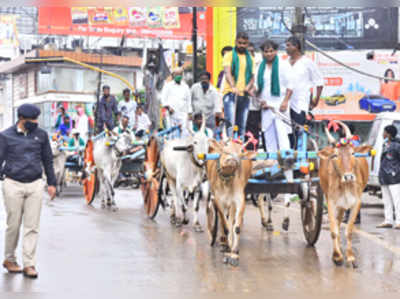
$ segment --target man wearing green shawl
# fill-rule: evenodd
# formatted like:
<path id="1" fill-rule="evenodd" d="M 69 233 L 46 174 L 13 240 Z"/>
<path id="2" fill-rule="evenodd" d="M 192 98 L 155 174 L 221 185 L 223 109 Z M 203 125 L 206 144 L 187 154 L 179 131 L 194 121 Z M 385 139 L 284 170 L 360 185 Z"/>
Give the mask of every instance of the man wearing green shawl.
<path id="1" fill-rule="evenodd" d="M 253 74 L 254 64 L 253 59 L 247 50 L 249 39 L 248 35 L 243 32 L 237 33 L 235 48 L 230 52 L 226 53 L 223 59 L 223 65 L 226 79 L 223 91 L 223 95 L 224 113 L 225 117 L 229 122 L 238 126 L 240 136 L 244 135 L 245 128 L 249 106 L 249 92 L 254 82 L 254 78 Z M 231 130 L 227 130 L 228 136 L 231 136 Z M 236 106 L 236 111 L 233 110 Z"/>
<path id="2" fill-rule="evenodd" d="M 263 59 L 256 73 L 257 93 L 262 109 L 261 120 L 262 118 L 262 130 L 267 151 L 271 153 L 281 150 L 290 150 L 289 132 L 291 134 L 291 125 L 286 123 L 290 118 L 288 106 L 292 93 L 294 83 L 290 73 L 290 67 L 287 61 L 280 59 L 277 54 L 278 46 L 274 41 L 266 40 L 261 47 Z M 289 224 L 288 209 L 285 210 L 283 229 L 288 230 Z M 288 182 L 293 181 L 293 170 L 285 170 L 284 174 Z M 291 194 L 284 194 L 285 206 L 288 207 L 290 203 Z"/>

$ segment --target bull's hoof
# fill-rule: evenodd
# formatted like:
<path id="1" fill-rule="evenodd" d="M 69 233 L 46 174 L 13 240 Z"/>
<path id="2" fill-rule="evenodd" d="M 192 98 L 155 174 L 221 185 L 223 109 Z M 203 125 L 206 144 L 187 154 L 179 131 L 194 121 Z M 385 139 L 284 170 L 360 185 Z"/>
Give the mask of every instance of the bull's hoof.
<path id="1" fill-rule="evenodd" d="M 354 255 L 352 256 L 348 256 L 346 260 L 346 265 L 347 267 L 358 268 L 358 264 L 355 259 Z"/>
<path id="2" fill-rule="evenodd" d="M 189 220 L 187 219 L 183 219 L 182 224 L 185 225 L 189 224 Z"/>
<path id="3" fill-rule="evenodd" d="M 230 261 L 230 257 L 228 256 L 224 256 L 223 258 L 223 262 L 224 264 L 228 264 Z"/>
<path id="4" fill-rule="evenodd" d="M 175 222 L 175 226 L 178 228 L 182 226 L 183 223 L 182 220 L 177 218 Z"/>
<path id="5" fill-rule="evenodd" d="M 239 258 L 237 257 L 230 257 L 229 262 L 231 266 L 236 267 L 239 265 Z"/>
<path id="6" fill-rule="evenodd" d="M 262 219 L 261 222 L 262 226 L 266 228 L 268 224 L 268 222 L 264 219 Z"/>
<path id="7" fill-rule="evenodd" d="M 225 244 L 221 244 L 220 248 L 220 252 L 225 253 L 231 252 L 230 251 L 230 250 L 229 246 Z"/>
<path id="8" fill-rule="evenodd" d="M 334 254 L 332 258 L 332 260 L 335 264 L 337 266 L 341 266 L 343 265 L 344 261 L 343 257 L 338 255 Z"/>
<path id="9" fill-rule="evenodd" d="M 194 231 L 198 233 L 204 232 L 203 231 L 203 229 L 200 224 L 196 224 L 194 227 Z"/>
<path id="10" fill-rule="evenodd" d="M 176 219 L 175 215 L 171 215 L 170 218 L 170 223 L 173 225 L 177 224 L 176 223 Z"/>
<path id="11" fill-rule="evenodd" d="M 114 205 L 113 207 L 112 205 L 112 211 L 114 212 L 118 211 L 118 207 Z"/>
<path id="12" fill-rule="evenodd" d="M 112 202 L 109 198 L 107 201 L 107 206 L 111 206 L 112 204 Z"/>
<path id="13" fill-rule="evenodd" d="M 102 201 L 101 204 L 101 208 L 104 209 L 105 209 L 106 205 L 104 201 Z"/>
<path id="14" fill-rule="evenodd" d="M 353 268 L 354 269 L 358 268 L 358 263 L 356 261 L 352 261 L 354 262 L 351 262 L 351 264 Z"/>
<path id="15" fill-rule="evenodd" d="M 285 218 L 284 219 L 282 225 L 282 229 L 286 231 L 288 231 L 289 227 L 290 221 L 288 217 L 287 217 Z"/>
<path id="16" fill-rule="evenodd" d="M 274 228 L 272 223 L 270 222 L 271 223 L 267 223 L 266 230 L 270 232 L 274 231 Z"/>

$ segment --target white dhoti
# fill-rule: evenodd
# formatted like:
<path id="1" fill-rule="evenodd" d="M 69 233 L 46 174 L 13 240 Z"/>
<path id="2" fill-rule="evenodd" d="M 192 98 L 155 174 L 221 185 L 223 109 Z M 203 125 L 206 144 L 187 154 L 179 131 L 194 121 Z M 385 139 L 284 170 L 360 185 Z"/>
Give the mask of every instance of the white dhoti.
<path id="1" fill-rule="evenodd" d="M 290 150 L 290 142 L 288 134 L 291 133 L 291 126 L 286 122 L 291 120 L 287 113 L 281 114 L 285 121 L 279 116 L 271 110 L 267 109 L 262 111 L 262 129 L 264 136 L 265 143 L 267 151 L 271 153 L 276 152 L 280 150 Z M 293 170 L 285 170 L 284 173 L 285 177 L 289 183 L 293 181 Z M 290 199 L 293 194 L 284 194 L 285 205 L 288 206 L 290 203 Z M 279 106 L 274 109 L 279 110 Z"/>
<path id="2" fill-rule="evenodd" d="M 169 115 L 167 118 L 167 128 L 175 127 L 176 126 L 180 126 L 181 128 L 181 137 L 187 137 L 189 134 L 186 126 L 187 126 L 187 113 L 175 112 L 173 114 L 169 114 Z"/>

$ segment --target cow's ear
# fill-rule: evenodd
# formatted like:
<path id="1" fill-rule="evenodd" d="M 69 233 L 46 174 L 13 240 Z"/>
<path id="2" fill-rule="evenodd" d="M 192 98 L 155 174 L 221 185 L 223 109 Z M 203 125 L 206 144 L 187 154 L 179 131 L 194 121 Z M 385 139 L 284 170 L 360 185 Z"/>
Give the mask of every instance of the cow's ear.
<path id="1" fill-rule="evenodd" d="M 359 146 L 354 149 L 354 152 L 359 153 L 364 153 L 362 154 L 368 153 L 371 149 L 372 151 L 373 147 L 369 145 L 361 145 L 363 146 Z"/>
<path id="2" fill-rule="evenodd" d="M 208 140 L 209 146 L 210 153 L 211 152 L 222 152 L 222 145 L 214 139 L 210 139 Z"/>
<path id="3" fill-rule="evenodd" d="M 322 159 L 328 159 L 333 153 L 334 155 L 334 148 L 330 147 L 325 147 L 325 148 L 319 151 L 318 153 L 318 157 Z"/>

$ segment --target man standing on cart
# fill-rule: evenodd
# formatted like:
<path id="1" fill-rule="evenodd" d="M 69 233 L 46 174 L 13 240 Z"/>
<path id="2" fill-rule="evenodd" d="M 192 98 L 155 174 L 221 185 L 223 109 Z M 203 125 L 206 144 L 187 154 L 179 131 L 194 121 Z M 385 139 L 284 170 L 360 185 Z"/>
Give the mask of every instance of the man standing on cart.
<path id="1" fill-rule="evenodd" d="M 166 108 L 169 114 L 167 127 L 181 126 L 184 136 L 186 131 L 185 126 L 187 118 L 191 116 L 192 111 L 191 98 L 190 90 L 188 86 L 183 80 L 183 68 L 177 68 L 172 72 L 173 80 L 165 84 L 162 92 L 161 101 L 163 108 Z"/>
<path id="2" fill-rule="evenodd" d="M 110 87 L 104 84 L 103 89 L 103 96 L 100 101 L 99 106 L 97 109 L 97 133 L 101 133 L 106 127 L 110 131 L 114 129 L 115 125 L 115 120 L 118 114 L 118 105 L 116 100 L 114 96 L 110 95 Z"/>
<path id="3" fill-rule="evenodd" d="M 290 143 L 288 134 L 291 132 L 290 117 L 287 110 L 289 101 L 292 95 L 294 82 L 290 76 L 290 67 L 287 62 L 280 59 L 277 54 L 278 44 L 270 40 L 266 40 L 261 47 L 263 58 L 256 72 L 257 95 L 261 104 L 262 112 L 261 116 L 262 120 L 262 130 L 267 151 L 271 153 L 290 149 Z M 284 174 L 288 182 L 293 182 L 293 169 L 284 170 Z M 289 223 L 289 219 L 286 210 L 284 222 L 284 228 L 288 229 Z M 285 206 L 289 207 L 291 195 L 285 193 Z"/>
<path id="4" fill-rule="evenodd" d="M 318 105 L 323 88 L 324 83 L 322 75 L 314 62 L 303 54 L 300 40 L 296 37 L 292 36 L 286 42 L 286 50 L 289 57 L 289 63 L 291 67 L 289 71 L 291 74 L 295 83 L 295 89 L 294 87 L 290 103 L 290 114 L 292 122 L 294 122 L 300 125 L 304 125 L 306 121 L 306 116 L 309 110 L 313 109 Z M 297 144 L 298 133 L 294 132 L 291 135 L 291 144 L 294 149 Z M 312 99 L 310 93 L 310 89 L 316 86 L 317 88 L 316 98 Z"/>
<path id="5" fill-rule="evenodd" d="M 249 42 L 249 38 L 246 32 L 238 32 L 236 39 L 236 47 L 230 52 L 226 53 L 223 59 L 223 65 L 225 72 L 225 83 L 223 91 L 223 101 L 225 118 L 232 124 L 239 126 L 239 135 L 243 137 L 245 129 L 249 107 L 249 92 L 253 85 L 254 81 L 253 71 L 254 61 L 247 49 Z M 231 136 L 231 130 L 227 130 L 228 136 Z"/>

